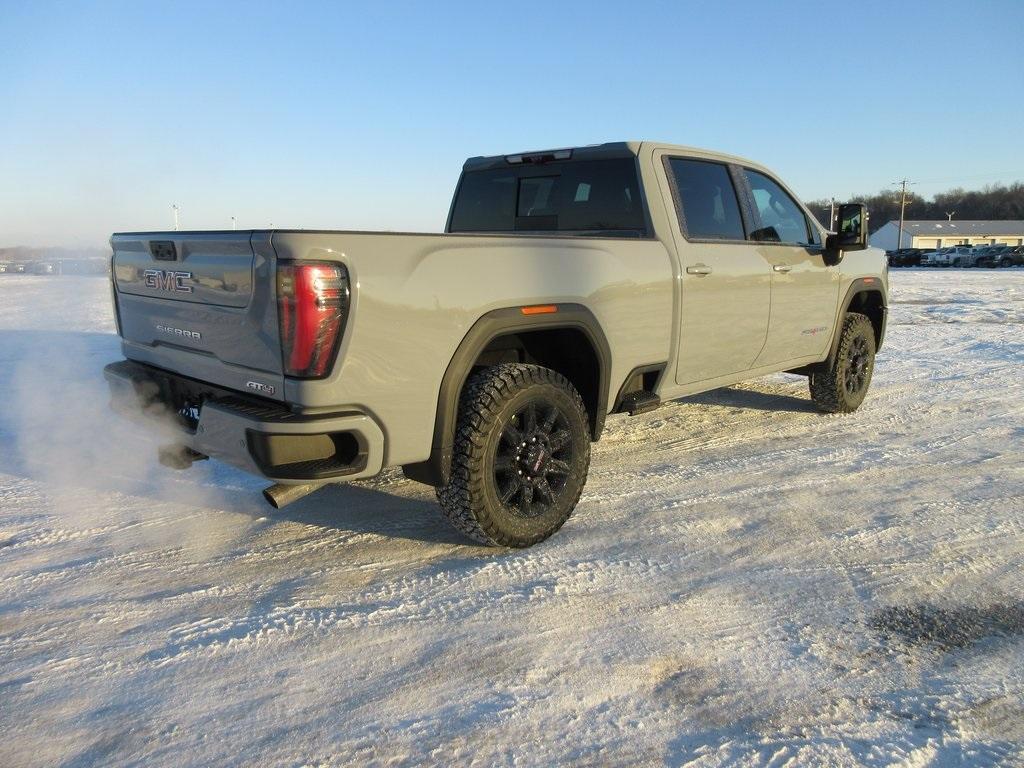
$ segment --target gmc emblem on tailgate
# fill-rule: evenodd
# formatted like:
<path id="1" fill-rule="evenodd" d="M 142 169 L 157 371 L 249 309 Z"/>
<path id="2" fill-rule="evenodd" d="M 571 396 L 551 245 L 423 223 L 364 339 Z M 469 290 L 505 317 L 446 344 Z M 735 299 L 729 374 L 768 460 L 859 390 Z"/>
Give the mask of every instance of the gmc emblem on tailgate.
<path id="1" fill-rule="evenodd" d="M 145 286 L 153 289 L 171 292 L 192 293 L 194 289 L 185 282 L 192 280 L 192 272 L 182 271 L 151 269 L 146 269 L 143 276 Z"/>

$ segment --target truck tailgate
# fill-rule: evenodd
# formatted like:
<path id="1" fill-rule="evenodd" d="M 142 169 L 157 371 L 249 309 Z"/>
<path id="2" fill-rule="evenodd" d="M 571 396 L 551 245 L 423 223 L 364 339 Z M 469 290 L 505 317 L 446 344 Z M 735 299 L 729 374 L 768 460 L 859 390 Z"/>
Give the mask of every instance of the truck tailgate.
<path id="1" fill-rule="evenodd" d="M 281 400 L 284 391 L 274 283 L 275 265 L 268 232 L 231 231 L 190 233 L 174 232 L 116 234 L 111 238 L 113 279 L 125 356 L 223 387 Z"/>

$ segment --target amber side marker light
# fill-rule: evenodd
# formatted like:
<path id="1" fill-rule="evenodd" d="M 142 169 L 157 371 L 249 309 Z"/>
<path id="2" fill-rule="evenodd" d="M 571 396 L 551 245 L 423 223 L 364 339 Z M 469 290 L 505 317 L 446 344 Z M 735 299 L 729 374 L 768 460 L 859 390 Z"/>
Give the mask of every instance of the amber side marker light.
<path id="1" fill-rule="evenodd" d="M 557 313 L 558 309 L 556 305 L 534 305 L 532 306 L 527 306 L 521 307 L 521 313 L 524 315 L 531 315 Z"/>

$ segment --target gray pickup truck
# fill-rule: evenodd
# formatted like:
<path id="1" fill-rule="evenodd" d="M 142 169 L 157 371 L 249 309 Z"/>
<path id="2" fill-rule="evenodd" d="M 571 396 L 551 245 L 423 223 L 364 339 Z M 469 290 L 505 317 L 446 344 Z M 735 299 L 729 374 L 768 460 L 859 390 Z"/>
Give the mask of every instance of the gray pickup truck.
<path id="1" fill-rule="evenodd" d="M 273 481 L 264 496 L 277 507 L 328 483 L 367 478 L 396 465 L 411 479 L 435 486 L 442 511 L 459 530 L 476 541 L 499 546 L 530 546 L 560 529 L 581 497 L 590 462 L 590 442 L 599 439 L 608 413 L 645 413 L 663 402 L 782 370 L 809 377 L 811 399 L 825 412 L 853 412 L 865 397 L 886 326 L 887 263 L 881 250 L 866 248 L 867 212 L 859 203 L 840 206 L 837 233 L 826 232 L 771 170 L 737 157 L 660 143 L 624 142 L 569 149 L 472 158 L 465 163 L 443 234 L 278 230 L 120 233 L 111 237 L 114 306 L 125 359 L 104 368 L 117 409 L 162 415 L 173 422 L 174 441 L 160 450 L 161 462 L 181 469 L 210 456 Z"/>

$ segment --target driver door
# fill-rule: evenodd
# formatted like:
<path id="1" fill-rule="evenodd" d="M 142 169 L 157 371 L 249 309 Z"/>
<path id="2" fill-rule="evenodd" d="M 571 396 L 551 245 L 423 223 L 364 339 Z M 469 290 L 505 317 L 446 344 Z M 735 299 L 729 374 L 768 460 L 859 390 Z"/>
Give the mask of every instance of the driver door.
<path id="1" fill-rule="evenodd" d="M 771 309 L 766 343 L 756 361 L 755 366 L 772 365 L 824 355 L 835 320 L 840 280 L 839 267 L 827 265 L 820 231 L 793 196 L 774 179 L 762 172 L 744 168 L 743 174 L 750 196 L 756 228 L 750 237 L 758 242 L 758 251 L 769 264 L 771 279 Z"/>

